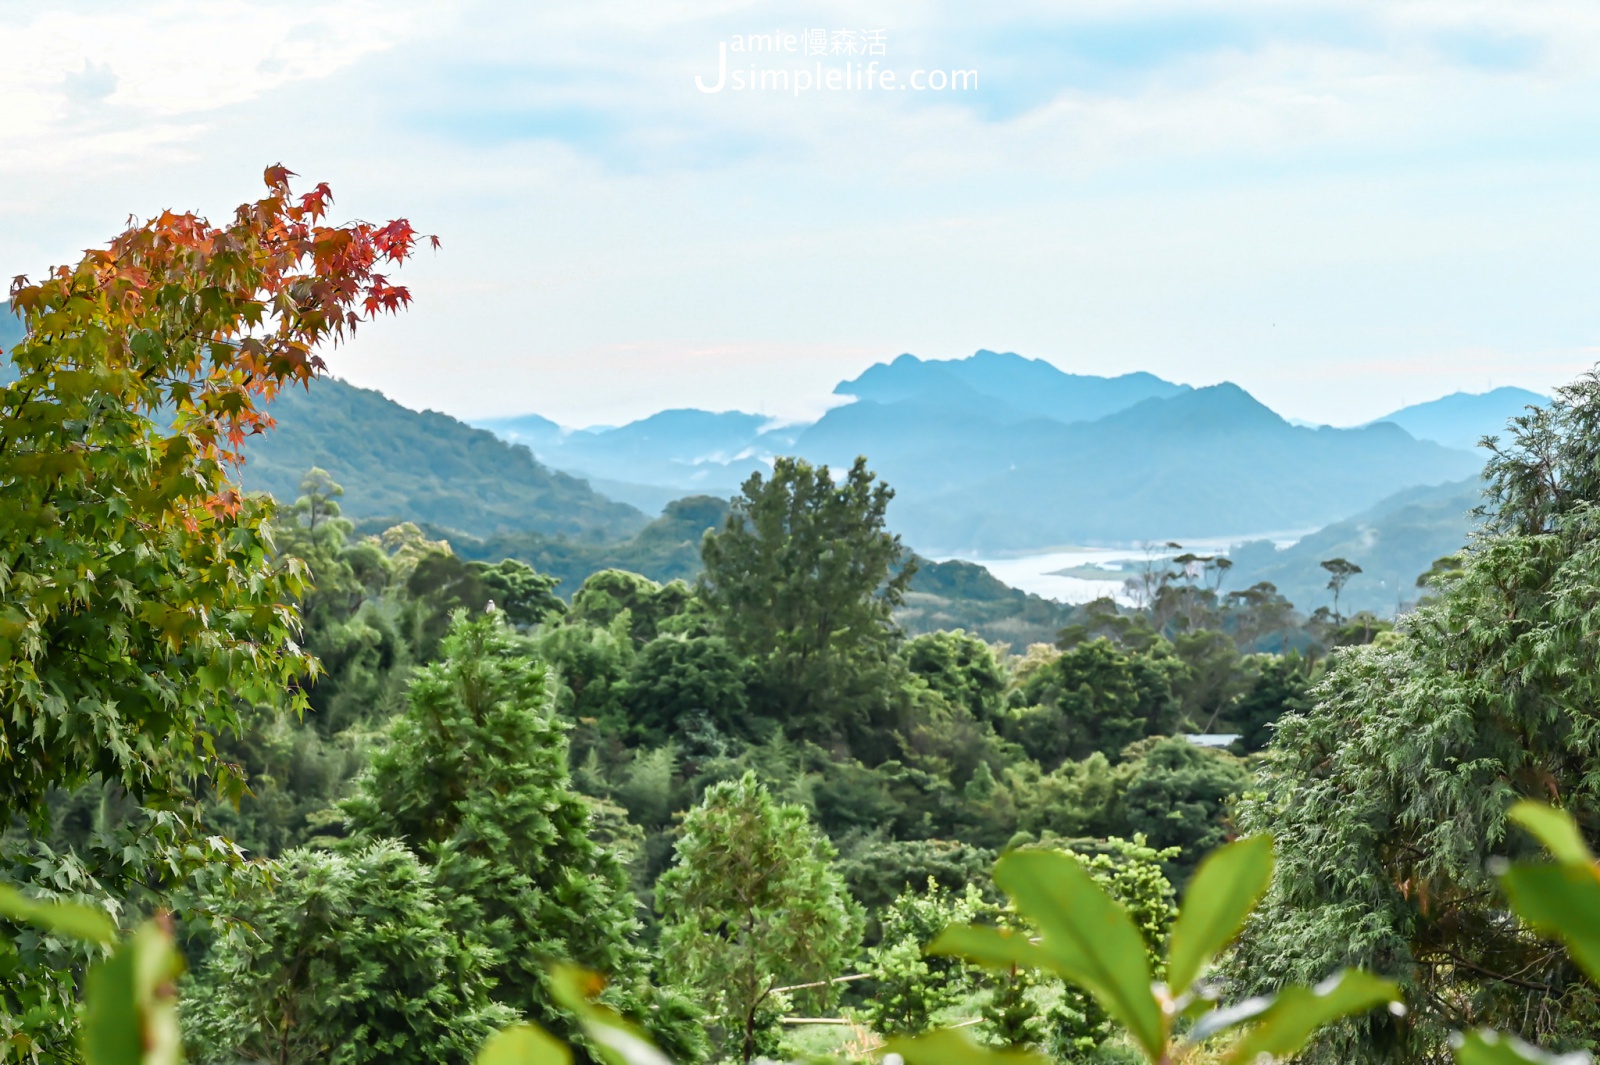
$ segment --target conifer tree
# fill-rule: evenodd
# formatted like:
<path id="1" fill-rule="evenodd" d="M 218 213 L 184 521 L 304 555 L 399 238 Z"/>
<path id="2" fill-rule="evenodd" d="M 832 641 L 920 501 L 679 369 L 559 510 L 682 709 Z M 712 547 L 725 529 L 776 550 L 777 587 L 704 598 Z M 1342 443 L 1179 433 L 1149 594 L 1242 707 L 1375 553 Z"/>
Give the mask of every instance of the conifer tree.
<path id="1" fill-rule="evenodd" d="M 863 917 L 831 863 L 833 848 L 812 826 L 803 806 L 777 803 L 752 772 L 740 778 L 709 787 L 700 806 L 686 814 L 674 864 L 657 882 L 657 904 L 664 918 L 660 949 L 664 964 L 674 976 L 699 990 L 729 1035 L 733 1050 L 747 1063 L 759 1051 L 772 1052 L 773 994 L 781 987 L 838 977 L 859 946 Z"/>
<path id="2" fill-rule="evenodd" d="M 882 663 L 900 636 L 891 616 L 907 590 L 916 564 L 906 561 L 900 539 L 886 530 L 886 509 L 894 493 L 858 459 L 837 482 L 829 468 L 790 458 L 778 458 L 769 478 L 755 473 L 743 486 L 721 531 L 707 532 L 701 549 L 705 568 L 700 584 L 701 596 L 719 619 L 735 652 L 754 658 L 766 680 L 763 701 L 787 721 L 837 729 L 859 698 L 851 683 Z"/>
<path id="3" fill-rule="evenodd" d="M 221 918 L 224 931 L 184 990 L 183 1013 L 187 1040 L 201 1065 L 233 1065 L 239 1061 L 330 1062 L 339 1065 L 441 1065 L 468 1061 L 491 1032 L 515 1019 L 515 1011 L 489 1001 L 486 969 L 490 953 L 452 929 L 434 884 L 434 873 L 398 842 L 390 840 L 366 845 L 345 854 L 295 850 L 272 865 L 270 879 L 210 893 L 204 908 Z"/>
<path id="4" fill-rule="evenodd" d="M 438 891 L 453 908 L 457 923 L 473 930 L 495 953 L 487 972 L 497 981 L 494 997 L 557 1033 L 574 1036 L 572 1024 L 554 1004 L 548 966 L 555 960 L 570 961 L 609 976 L 614 1004 L 636 1013 L 646 1011 L 646 957 L 634 940 L 639 927 L 626 873 L 617 857 L 592 842 L 590 803 L 569 786 L 565 725 L 552 711 L 550 678 L 496 612 L 470 616 L 458 611 L 443 642 L 444 660 L 417 671 L 408 706 L 343 809 L 358 839 L 398 837 L 436 868 Z"/>
<path id="5" fill-rule="evenodd" d="M 1257 792 L 1240 809 L 1243 829 L 1272 831 L 1280 853 L 1273 888 L 1239 947 L 1233 973 L 1243 991 L 1262 991 L 1339 966 L 1357 965 L 1404 979 L 1412 1011 L 1404 1020 L 1378 1014 L 1325 1031 L 1313 1053 L 1325 1061 L 1444 1060 L 1447 1031 L 1476 1024 L 1505 1029 L 1546 1047 L 1585 1045 L 1600 1021 L 1600 996 L 1563 957 L 1510 916 L 1489 869 L 1491 858 L 1520 856 L 1532 842 L 1507 828 L 1506 811 L 1518 796 L 1560 801 L 1591 842 L 1600 839 L 1600 590 L 1600 380 L 1592 373 L 1561 390 L 1552 405 L 1513 419 L 1509 441 L 1492 447 L 1484 525 L 1453 573 L 1434 585 L 1435 597 L 1408 617 L 1400 636 L 1337 652 L 1313 709 L 1281 718 Z"/>

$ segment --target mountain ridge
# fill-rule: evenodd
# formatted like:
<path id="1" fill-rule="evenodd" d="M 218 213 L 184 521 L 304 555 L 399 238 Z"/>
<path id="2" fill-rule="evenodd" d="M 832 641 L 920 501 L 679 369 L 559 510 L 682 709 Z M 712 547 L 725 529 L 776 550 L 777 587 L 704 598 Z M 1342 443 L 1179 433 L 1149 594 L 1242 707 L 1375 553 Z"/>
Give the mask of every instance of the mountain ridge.
<path id="1" fill-rule="evenodd" d="M 1196 388 L 1142 373 L 1105 377 L 1067 373 L 1045 361 L 984 349 L 963 360 L 923 360 L 909 353 L 871 367 L 833 389 L 854 401 L 831 409 L 813 423 L 776 432 L 748 413 L 675 410 L 610 430 L 571 431 L 534 450 L 541 462 L 594 479 L 630 502 L 659 505 L 663 490 L 731 495 L 750 474 L 766 470 L 773 455 L 792 454 L 840 468 L 861 455 L 898 492 L 889 519 L 917 549 L 945 553 L 1042 550 L 1070 543 L 1130 543 L 1149 538 L 1223 537 L 1317 528 L 1352 514 L 1409 485 L 1454 480 L 1476 471 L 1480 461 L 1470 452 L 1418 439 L 1391 421 L 1350 428 L 1294 426 L 1232 381 Z"/>
<path id="2" fill-rule="evenodd" d="M 322 377 L 305 389 L 284 390 L 269 407 L 277 428 L 247 441 L 241 479 L 245 489 L 267 491 L 286 504 L 297 498 L 300 479 L 312 465 L 326 469 L 346 489 L 340 505 L 352 519 L 390 518 L 432 523 L 479 537 L 526 531 L 588 539 L 627 537 L 645 526 L 649 518 L 637 509 L 599 495 L 584 480 L 543 466 L 527 447 L 505 442 L 493 434 L 436 411 L 413 411 L 373 390 L 360 388 L 335 377 Z"/>
<path id="3" fill-rule="evenodd" d="M 1455 392 L 1437 399 L 1404 407 L 1368 424 L 1387 422 L 1401 427 L 1418 439 L 1429 439 L 1452 447 L 1476 448 L 1481 437 L 1502 434 L 1509 418 L 1523 413 L 1527 406 L 1541 406 L 1549 402 L 1549 396 L 1512 386 L 1503 386 L 1484 393 Z"/>

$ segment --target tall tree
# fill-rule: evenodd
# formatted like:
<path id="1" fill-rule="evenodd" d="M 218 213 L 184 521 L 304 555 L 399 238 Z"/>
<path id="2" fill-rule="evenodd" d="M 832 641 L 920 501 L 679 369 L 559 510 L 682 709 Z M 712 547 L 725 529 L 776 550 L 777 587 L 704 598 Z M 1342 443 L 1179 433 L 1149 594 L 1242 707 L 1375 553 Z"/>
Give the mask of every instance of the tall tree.
<path id="1" fill-rule="evenodd" d="M 1333 601 L 1334 621 L 1336 626 L 1342 625 L 1343 621 L 1339 603 L 1342 590 L 1352 577 L 1364 571 L 1360 566 L 1341 557 L 1321 561 L 1319 565 L 1331 575 L 1327 588 L 1333 592 Z"/>
<path id="2" fill-rule="evenodd" d="M 444 661 L 417 671 L 408 706 L 343 810 L 359 839 L 404 839 L 437 869 L 437 890 L 496 953 L 488 972 L 498 981 L 494 997 L 552 1029 L 571 1035 L 572 1026 L 552 994 L 548 965 L 555 960 L 570 960 L 611 976 L 622 1007 L 640 1007 L 645 958 L 635 942 L 637 905 L 619 859 L 593 842 L 591 804 L 569 786 L 565 728 L 550 706 L 549 677 L 498 614 L 458 612 L 444 641 Z"/>
<path id="3" fill-rule="evenodd" d="M 705 566 L 699 591 L 721 619 L 734 651 L 758 659 L 768 680 L 768 696 L 787 717 L 826 717 L 831 699 L 836 700 L 857 663 L 883 661 L 898 636 L 891 612 L 902 600 L 916 567 L 905 556 L 900 539 L 885 529 L 886 509 L 894 493 L 858 458 L 844 477 L 836 479 L 828 466 L 814 466 L 800 459 L 779 457 L 769 478 L 756 473 L 745 483 L 722 530 L 707 533 L 701 550 Z"/>
<path id="4" fill-rule="evenodd" d="M 660 954 L 673 975 L 701 992 L 730 1035 L 746 1063 L 763 1047 L 764 1028 L 773 1018 L 762 1014 L 779 987 L 837 977 L 859 947 L 863 917 L 831 863 L 833 848 L 811 825 L 803 806 L 777 803 L 751 772 L 708 788 L 701 805 L 686 814 L 674 864 L 657 882 L 657 904 L 664 918 Z"/>
<path id="5" fill-rule="evenodd" d="M 230 855 L 223 845 L 190 848 L 185 839 L 196 828 L 196 781 L 213 780 L 237 795 L 239 775 L 215 753 L 214 736 L 237 728 L 242 705 L 303 703 L 296 682 L 312 673 L 313 663 L 298 645 L 292 601 L 303 591 L 304 568 L 276 556 L 268 522 L 271 502 L 243 497 L 229 477 L 244 437 L 271 428 L 265 405 L 283 387 L 310 382 L 324 366 L 318 348 L 349 336 L 363 320 L 406 305 L 410 296 L 379 271 L 410 256 L 417 238 L 409 223 L 330 225 L 325 220 L 332 199 L 325 184 L 296 196 L 281 165 L 265 171 L 268 194 L 218 227 L 195 215 L 164 212 L 32 284 L 20 277 L 11 288 L 11 307 L 21 315 L 27 335 L 7 353 L 17 379 L 0 387 L 0 589 L 0 816 L 29 830 L 8 842 L 9 876 L 73 893 L 124 896 L 163 887 L 195 862 Z M 64 1045 L 71 1022 L 72 963 L 0 936 L 0 1027 L 41 1044 Z M 46 847 L 52 791 L 98 788 L 115 814 L 79 848 Z M 54 1011 L 11 996 L 20 987 L 60 989 Z"/>
<path id="6" fill-rule="evenodd" d="M 1248 990 L 1266 990 L 1325 965 L 1360 964 L 1404 978 L 1412 1011 L 1403 1021 L 1381 1016 L 1331 1030 L 1321 1040 L 1318 1060 L 1445 1060 L 1448 1030 L 1479 1025 L 1508 1029 L 1546 1047 L 1587 1046 L 1600 1019 L 1600 996 L 1562 956 L 1509 917 L 1488 865 L 1494 856 L 1519 857 L 1531 844 L 1506 828 L 1505 811 L 1518 796 L 1559 799 L 1590 841 L 1600 838 L 1600 780 L 1594 756 L 1600 737 L 1600 427 L 1600 379 L 1592 373 L 1560 391 L 1550 406 L 1513 419 L 1510 441 L 1495 446 L 1488 465 L 1489 519 L 1433 600 L 1409 616 L 1402 635 L 1337 652 L 1313 709 L 1281 718 L 1263 777 L 1239 812 L 1243 828 L 1272 830 L 1280 856 L 1271 893 L 1240 947 L 1233 977 Z"/>

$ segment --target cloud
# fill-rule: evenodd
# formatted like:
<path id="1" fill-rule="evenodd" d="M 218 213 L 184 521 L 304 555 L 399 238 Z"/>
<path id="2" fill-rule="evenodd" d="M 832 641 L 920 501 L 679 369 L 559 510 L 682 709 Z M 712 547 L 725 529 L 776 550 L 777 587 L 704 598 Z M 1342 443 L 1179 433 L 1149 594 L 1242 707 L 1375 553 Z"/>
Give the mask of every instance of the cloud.
<path id="1" fill-rule="evenodd" d="M 1004 347 L 1098 373 L 1147 368 L 1185 381 L 1232 378 L 1317 421 L 1357 421 L 1369 405 L 1398 406 L 1384 388 L 1470 371 L 1466 385 L 1520 359 L 1566 367 L 1594 339 L 1587 295 L 1600 268 L 1592 129 L 1600 119 L 1600 7 L 1557 0 L 1222 0 L 1021 0 L 1000 10 L 937 0 L 807 4 L 606 0 L 590 5 L 226 0 L 218 4 L 7 8 L 0 27 L 14 61 L 0 71 L 0 243 L 21 273 L 110 235 L 127 211 L 193 204 L 221 211 L 254 192 L 259 167 L 275 160 L 334 185 L 340 204 L 368 218 L 407 214 L 446 243 L 405 272 L 419 300 L 405 320 L 368 330 L 334 365 L 403 399 L 471 414 L 542 410 L 570 421 L 626 419 L 660 405 L 699 403 L 801 415 L 869 361 L 906 350 L 941 358 Z M 699 93 L 694 86 L 730 35 L 812 28 L 883 28 L 890 69 L 977 69 L 976 92 Z"/>
<path id="2" fill-rule="evenodd" d="M 111 7 L 9 7 L 0 16 L 0 38 L 6 42 L 7 61 L 0 68 L 0 141 L 7 145 L 0 169 L 49 169 L 91 158 L 168 151 L 174 140 L 197 137 L 208 127 L 206 117 L 298 81 L 329 75 L 416 32 L 430 5 L 343 0 L 296 4 L 225 0 L 201 5 L 167 2 Z"/>

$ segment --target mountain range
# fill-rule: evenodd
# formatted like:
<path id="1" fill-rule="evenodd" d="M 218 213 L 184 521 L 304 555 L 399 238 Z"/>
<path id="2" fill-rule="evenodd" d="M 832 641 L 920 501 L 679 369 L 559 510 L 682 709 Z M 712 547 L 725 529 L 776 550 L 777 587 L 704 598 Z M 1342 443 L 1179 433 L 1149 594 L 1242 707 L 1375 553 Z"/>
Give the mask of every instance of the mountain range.
<path id="1" fill-rule="evenodd" d="M 13 345 L 21 341 L 25 334 L 21 320 L 13 314 L 9 302 L 0 302 L 0 351 L 8 350 Z"/>
<path id="2" fill-rule="evenodd" d="M 1354 430 L 1290 424 L 1233 384 L 1194 388 L 1142 373 L 1110 377 L 1066 374 L 1041 361 L 983 350 L 967 360 L 925 360 L 904 354 L 834 388 L 845 402 L 812 424 L 782 425 L 750 413 L 671 409 L 620 427 L 575 431 L 533 414 L 473 427 L 441 413 L 408 409 L 377 393 L 330 377 L 281 395 L 271 408 L 279 428 L 247 443 L 244 485 L 291 501 L 307 468 L 321 465 L 345 486 L 344 510 L 367 529 L 409 519 L 453 540 L 468 557 L 521 557 L 574 583 L 596 568 L 616 564 L 669 579 L 697 568 L 699 534 L 719 521 L 740 482 L 779 454 L 798 454 L 839 467 L 862 453 L 897 490 L 890 523 L 920 554 L 1026 552 L 1061 543 L 1233 538 L 1231 589 L 1268 579 L 1307 611 L 1327 600 L 1320 559 L 1343 555 L 1364 568 L 1345 590 L 1344 607 L 1388 612 L 1415 594 L 1410 582 L 1434 560 L 1464 544 L 1481 488 L 1473 443 L 1543 396 L 1517 388 L 1456 395 L 1408 407 Z M 1316 529 L 1283 550 L 1251 533 Z M 21 326 L 0 303 L 0 348 L 20 340 Z M 948 613 L 949 589 L 928 587 L 929 621 Z M 1034 606 L 1036 628 L 1052 624 L 1047 606 Z"/>
<path id="3" fill-rule="evenodd" d="M 1476 471 L 1482 460 L 1466 447 L 1452 447 L 1407 431 L 1403 422 L 1459 426 L 1489 416 L 1472 397 L 1452 397 L 1439 410 L 1406 409 L 1370 425 L 1348 429 L 1292 425 L 1232 383 L 1196 389 L 1143 373 L 1109 377 L 1067 374 L 1046 361 L 984 350 L 964 360 L 923 360 L 907 353 L 833 389 L 845 402 L 809 425 L 778 425 L 751 413 L 671 410 L 616 428 L 570 431 L 538 416 L 480 422 L 510 440 L 526 443 L 543 463 L 586 477 L 598 490 L 651 511 L 665 494 L 690 492 L 728 496 L 777 454 L 793 454 L 838 467 L 862 455 L 898 492 L 889 517 L 908 542 L 931 555 L 1024 552 L 1075 543 L 1129 543 L 1145 539 L 1222 538 L 1297 533 L 1339 520 L 1410 486 L 1458 480 Z"/>
<path id="4" fill-rule="evenodd" d="M 1405 407 L 1374 421 L 1396 424 L 1416 438 L 1434 441 L 1455 448 L 1475 448 L 1484 435 L 1501 435 L 1509 419 L 1523 413 L 1528 406 L 1541 406 L 1549 402 L 1549 397 L 1524 389 L 1510 386 L 1497 388 L 1482 394 L 1455 393 L 1435 400 Z"/>

